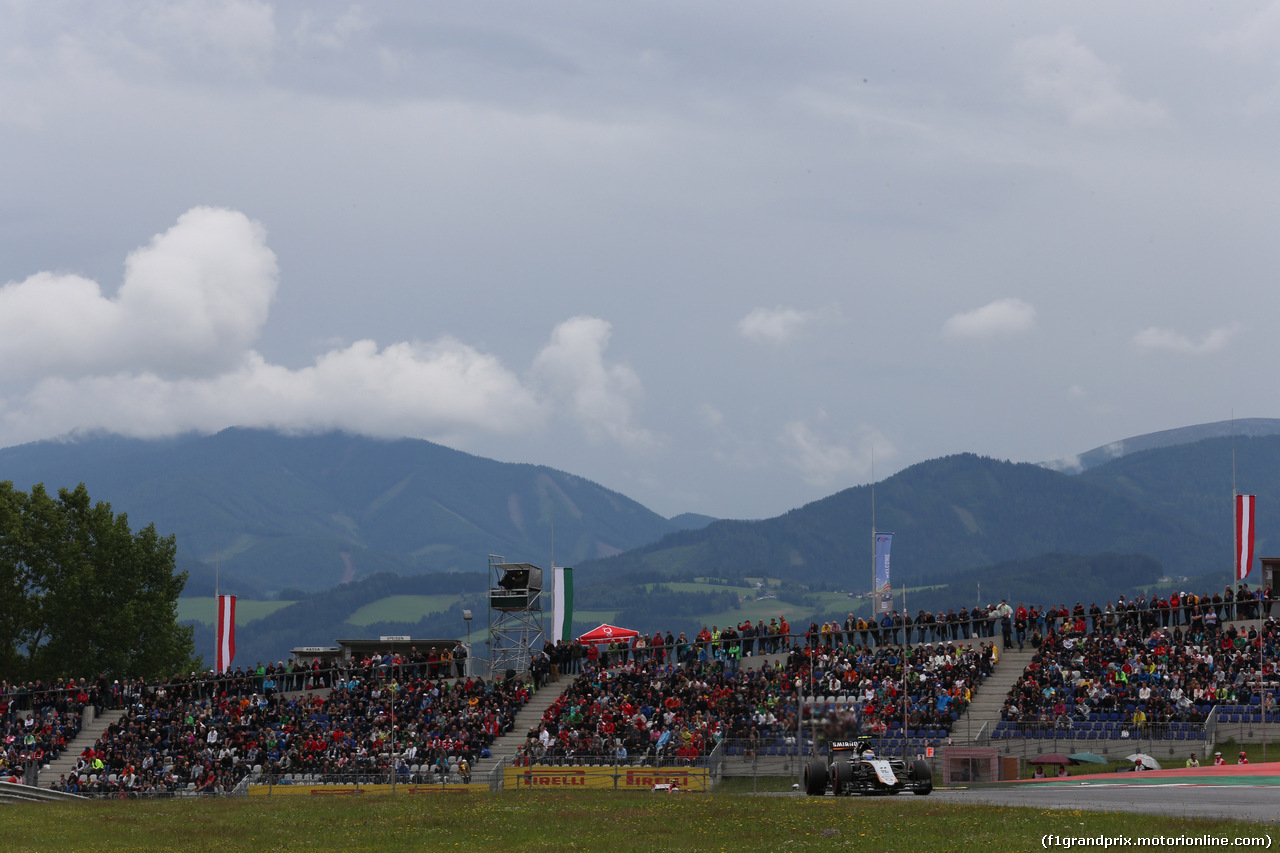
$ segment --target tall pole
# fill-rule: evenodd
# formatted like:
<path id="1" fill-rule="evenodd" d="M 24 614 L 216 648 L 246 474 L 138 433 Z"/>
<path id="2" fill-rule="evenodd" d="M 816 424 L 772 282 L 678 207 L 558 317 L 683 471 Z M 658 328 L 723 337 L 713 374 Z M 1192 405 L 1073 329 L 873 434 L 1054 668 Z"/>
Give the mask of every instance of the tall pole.
<path id="1" fill-rule="evenodd" d="M 815 653 L 816 647 L 809 645 L 809 656 L 810 682 L 810 698 L 812 703 L 810 712 L 811 720 L 811 738 L 813 746 L 813 757 L 817 758 L 816 747 L 816 703 L 815 680 Z"/>
<path id="2" fill-rule="evenodd" d="M 391 751 L 391 790 L 394 795 L 398 772 L 397 764 L 399 760 L 398 745 L 398 733 L 396 723 L 395 695 L 396 691 L 396 683 L 393 668 L 388 668 L 391 677 L 389 689 L 390 703 L 390 716 L 392 728 L 391 735 L 392 746 Z"/>
<path id="3" fill-rule="evenodd" d="M 874 444 L 871 450 L 871 521 L 872 543 L 872 554 L 873 574 L 871 616 L 874 621 L 876 617 L 877 604 L 875 595 L 876 591 L 875 538 L 876 529 L 875 510 L 875 488 L 876 482 L 874 468 Z"/>
<path id="4" fill-rule="evenodd" d="M 1260 618 L 1258 631 L 1259 653 L 1258 687 L 1261 694 L 1262 721 L 1261 725 L 1262 745 L 1262 761 L 1266 763 L 1266 748 L 1267 744 L 1266 731 L 1267 714 L 1269 709 L 1268 696 L 1263 676 L 1265 660 L 1264 654 L 1265 648 L 1265 639 L 1264 635 L 1265 623 Z"/>
<path id="5" fill-rule="evenodd" d="M 907 761 L 908 753 L 908 724 L 909 704 L 907 680 L 908 669 L 907 660 L 907 654 L 908 634 L 910 630 L 906 625 L 907 606 L 906 601 L 906 587 L 904 582 L 902 589 L 903 613 L 902 619 L 904 631 L 902 649 L 902 672 L 903 730 L 903 759 Z"/>
<path id="6" fill-rule="evenodd" d="M 797 703 L 796 707 L 797 727 L 796 746 L 797 768 L 797 785 L 803 780 L 802 770 L 803 758 L 803 737 L 802 730 L 803 708 L 802 681 L 797 679 L 795 685 Z"/>
<path id="7" fill-rule="evenodd" d="M 217 668 L 218 655 L 219 649 L 219 629 L 221 622 L 220 591 L 220 547 L 215 552 L 215 586 L 214 607 L 215 611 L 214 626 L 214 642 L 215 646 L 213 654 L 213 669 Z"/>

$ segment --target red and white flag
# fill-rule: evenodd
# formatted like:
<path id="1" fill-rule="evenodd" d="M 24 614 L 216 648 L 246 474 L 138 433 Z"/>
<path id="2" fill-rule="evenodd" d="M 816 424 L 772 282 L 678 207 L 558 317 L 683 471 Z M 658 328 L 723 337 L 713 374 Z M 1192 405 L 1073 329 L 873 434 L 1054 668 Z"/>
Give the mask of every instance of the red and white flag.
<path id="1" fill-rule="evenodd" d="M 218 605 L 216 670 L 219 674 L 231 668 L 235 653 L 235 608 L 236 596 L 220 595 L 216 598 Z"/>
<path id="2" fill-rule="evenodd" d="M 1236 547 L 1236 580 L 1243 580 L 1249 575 L 1252 566 L 1254 547 L 1254 513 L 1255 495 L 1237 495 L 1235 501 Z"/>

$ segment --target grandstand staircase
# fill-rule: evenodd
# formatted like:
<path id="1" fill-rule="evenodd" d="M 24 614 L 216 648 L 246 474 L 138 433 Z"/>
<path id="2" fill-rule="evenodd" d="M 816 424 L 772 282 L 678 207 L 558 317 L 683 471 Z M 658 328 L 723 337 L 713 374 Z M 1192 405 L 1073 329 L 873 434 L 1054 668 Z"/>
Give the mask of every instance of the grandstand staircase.
<path id="1" fill-rule="evenodd" d="M 1035 649 L 1028 643 L 1021 652 L 1017 648 L 999 651 L 999 658 L 992 673 L 975 693 L 972 703 L 952 727 L 951 738 L 955 744 L 969 743 L 981 733 L 987 738 L 1001 718 L 1001 711 L 1008 693 L 1017 682 L 1034 657 Z M 1001 640 L 998 635 L 995 639 L 998 650 Z"/>
<path id="2" fill-rule="evenodd" d="M 487 759 L 478 759 L 472 769 L 472 785 L 489 784 L 489 772 L 505 759 L 507 766 L 512 764 L 519 747 L 524 744 L 529 730 L 536 727 L 541 721 L 543 714 L 562 694 L 574 680 L 575 676 L 561 675 L 558 681 L 549 683 L 532 695 L 529 701 L 517 714 L 510 731 L 496 740 L 490 747 L 491 758 Z"/>
<path id="3" fill-rule="evenodd" d="M 109 710 L 84 722 L 79 733 L 67 746 L 58 759 L 42 767 L 37 780 L 40 787 L 47 787 L 50 783 L 57 782 L 62 774 L 70 775 L 81 753 L 87 747 L 93 746 L 101 734 L 113 723 L 121 719 L 125 712 L 121 710 Z M 93 716 L 93 706 L 87 706 L 84 713 L 85 719 Z"/>

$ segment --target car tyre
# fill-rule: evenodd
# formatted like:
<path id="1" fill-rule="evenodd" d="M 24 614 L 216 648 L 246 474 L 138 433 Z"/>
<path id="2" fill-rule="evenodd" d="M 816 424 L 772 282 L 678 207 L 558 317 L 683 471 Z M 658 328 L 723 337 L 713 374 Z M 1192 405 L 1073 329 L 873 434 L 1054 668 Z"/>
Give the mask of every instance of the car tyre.
<path id="1" fill-rule="evenodd" d="M 807 796 L 821 796 L 825 794 L 828 780 L 828 771 L 825 762 L 819 759 L 813 759 L 806 762 L 803 771 L 804 790 Z"/>
<path id="2" fill-rule="evenodd" d="M 933 791 L 932 771 L 928 763 L 918 759 L 912 762 L 913 792 L 917 795 L 928 795 Z"/>
<path id="3" fill-rule="evenodd" d="M 831 768 L 833 776 L 833 791 L 836 796 L 841 796 L 847 793 L 847 786 L 853 782 L 854 776 L 854 769 L 852 763 L 845 761 L 837 761 L 833 763 Z"/>

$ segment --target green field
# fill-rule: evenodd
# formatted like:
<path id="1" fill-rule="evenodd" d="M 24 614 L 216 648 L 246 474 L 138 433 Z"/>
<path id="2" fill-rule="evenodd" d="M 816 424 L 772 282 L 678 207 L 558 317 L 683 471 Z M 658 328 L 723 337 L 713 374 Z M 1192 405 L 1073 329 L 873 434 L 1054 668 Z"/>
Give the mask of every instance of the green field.
<path id="1" fill-rule="evenodd" d="M 379 622 L 417 622 L 425 615 L 446 611 L 460 604 L 462 596 L 454 594 L 445 595 L 395 595 L 386 597 L 370 603 L 360 608 L 345 620 L 350 624 L 362 627 Z"/>
<path id="2" fill-rule="evenodd" d="M 179 598 L 177 608 L 179 621 L 193 621 L 209 625 L 214 624 L 216 616 L 216 602 L 214 596 Z M 237 598 L 236 605 L 236 622 L 241 625 L 264 618 L 277 610 L 294 603 L 294 601 L 256 600 Z"/>
<path id="3" fill-rule="evenodd" d="M 574 610 L 573 617 L 576 625 L 580 626 L 584 624 L 589 625 L 581 632 L 592 630 L 600 624 L 608 623 L 612 624 L 618 612 L 613 610 Z"/>
<path id="4" fill-rule="evenodd" d="M 753 595 L 757 592 L 755 588 L 703 582 L 671 582 L 662 584 L 654 583 L 644 584 L 646 591 L 651 591 L 657 586 L 662 586 L 676 592 L 719 592 L 732 591 L 741 596 L 749 594 Z"/>
<path id="5" fill-rule="evenodd" d="M 0 808 L 0 838 L 9 853 L 56 851 L 139 853 L 150 851 L 369 851 L 375 853 L 453 849 L 465 851 L 608 851 L 614 853 L 669 851 L 809 851 L 856 850 L 917 852 L 958 850 L 1022 851 L 1040 848 L 1044 834 L 1144 836 L 1164 835 L 1265 836 L 1270 828 L 1260 824 L 1140 814 L 1114 814 L 942 803 L 930 798 L 816 798 L 722 794 L 669 795 L 584 791 L 510 791 L 494 794 L 475 788 L 456 794 L 428 793 L 354 796 L 246 798 L 187 801 L 115 801 L 88 803 L 11 805 Z"/>

